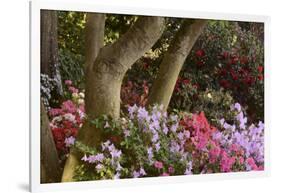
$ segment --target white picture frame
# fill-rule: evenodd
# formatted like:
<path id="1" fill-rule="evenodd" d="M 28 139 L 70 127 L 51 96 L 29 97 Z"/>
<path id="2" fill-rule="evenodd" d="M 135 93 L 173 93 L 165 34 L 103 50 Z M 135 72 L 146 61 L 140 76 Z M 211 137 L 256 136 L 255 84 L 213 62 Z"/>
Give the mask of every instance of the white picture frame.
<path id="1" fill-rule="evenodd" d="M 233 14 L 227 13 L 212 13 L 196 11 L 180 10 L 170 10 L 136 7 L 112 6 L 105 6 L 94 1 L 86 1 L 80 2 L 57 0 L 59 1 L 34 1 L 30 1 L 30 88 L 30 173 L 30 188 L 31 192 L 41 192 L 58 190 L 89 189 L 107 187 L 132 186 L 136 186 L 167 183 L 181 183 L 195 181 L 203 181 L 246 178 L 264 177 L 270 175 L 270 121 L 268 96 L 270 92 L 269 88 L 270 80 L 270 71 L 269 67 L 270 59 L 270 18 L 266 16 Z M 198 175 L 162 177 L 134 179 L 107 180 L 84 182 L 62 183 L 40 184 L 40 64 L 40 9 L 60 10 L 73 11 L 94 12 L 139 15 L 161 16 L 174 17 L 181 17 L 207 19 L 244 21 L 263 22 L 265 27 L 265 37 L 264 41 L 265 57 L 265 132 L 265 171 L 230 173 L 225 173 Z"/>

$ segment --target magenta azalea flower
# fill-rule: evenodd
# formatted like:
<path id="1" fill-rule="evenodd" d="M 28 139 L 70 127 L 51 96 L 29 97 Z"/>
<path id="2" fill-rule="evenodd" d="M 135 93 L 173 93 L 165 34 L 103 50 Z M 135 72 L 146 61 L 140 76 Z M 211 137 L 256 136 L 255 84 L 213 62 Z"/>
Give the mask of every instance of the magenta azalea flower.
<path id="1" fill-rule="evenodd" d="M 155 161 L 154 163 L 154 167 L 158 169 L 162 169 L 163 167 L 163 163 L 159 161 Z"/>

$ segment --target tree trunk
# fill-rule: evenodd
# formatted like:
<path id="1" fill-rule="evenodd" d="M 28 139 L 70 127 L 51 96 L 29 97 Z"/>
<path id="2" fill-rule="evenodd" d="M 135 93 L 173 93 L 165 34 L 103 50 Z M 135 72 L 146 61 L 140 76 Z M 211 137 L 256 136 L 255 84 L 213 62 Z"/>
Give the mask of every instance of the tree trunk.
<path id="1" fill-rule="evenodd" d="M 105 18 L 105 14 L 97 13 L 87 13 L 86 17 L 85 34 L 85 44 L 86 49 L 85 58 L 86 58 L 85 65 L 85 82 L 86 87 L 90 87 L 91 84 L 90 75 L 88 75 L 93 67 L 96 58 L 100 50 L 104 45 L 104 36 Z M 86 94 L 85 102 L 86 101 L 90 101 L 89 95 Z"/>
<path id="2" fill-rule="evenodd" d="M 105 114 L 110 116 L 113 118 L 118 118 L 120 113 L 120 93 L 122 81 L 125 74 L 135 61 L 141 57 L 148 49 L 150 49 L 159 38 L 163 32 L 164 26 L 164 18 L 158 17 L 140 17 L 132 27 L 121 37 L 117 41 L 110 45 L 103 47 L 100 51 L 94 63 L 93 67 L 87 69 L 87 78 L 88 80 L 86 84 L 86 111 L 89 120 L 92 118 Z M 89 126 L 89 123 L 85 123 L 79 132 L 77 139 L 88 146 L 96 146 L 100 144 L 102 131 L 96 128 Z M 66 163 L 62 180 L 64 182 L 73 181 L 72 176 L 73 177 L 75 167 L 79 162 L 77 158 L 79 154 L 73 149 L 69 158 Z"/>
<path id="3" fill-rule="evenodd" d="M 42 102 L 41 103 L 41 143 L 40 147 L 41 153 L 40 151 L 41 157 L 40 156 L 41 162 L 41 166 L 40 164 L 41 170 L 41 175 L 40 180 L 41 178 L 41 183 L 50 183 L 59 182 L 62 174 L 62 169 L 60 168 L 58 155 L 56 149 L 53 137 L 49 126 L 49 122 L 47 114 L 45 110 L 45 108 Z"/>
<path id="4" fill-rule="evenodd" d="M 57 23 L 58 25 L 57 16 L 57 11 L 49 10 L 41 10 L 41 74 L 45 74 L 49 76 L 50 78 L 54 79 L 56 83 L 55 88 L 56 86 L 56 94 L 55 92 L 56 97 L 62 96 L 63 92 L 60 73 L 59 69 L 58 52 L 57 31 Z"/>
<path id="5" fill-rule="evenodd" d="M 167 109 L 179 74 L 185 60 L 197 39 L 203 30 L 207 22 L 206 20 L 196 20 L 191 23 L 190 20 L 186 20 L 182 25 L 180 29 L 177 33 L 172 43 L 165 54 L 163 59 L 160 65 L 160 68 L 157 77 L 154 82 L 148 100 L 148 105 L 159 104 L 164 105 L 164 109 Z"/>
<path id="6" fill-rule="evenodd" d="M 86 17 L 85 32 L 85 51 L 86 51 L 85 55 L 86 59 L 85 64 L 85 73 L 88 71 L 87 68 L 92 68 L 95 60 L 98 54 L 100 49 L 103 47 L 104 43 L 104 36 L 105 18 L 105 14 L 99 13 L 87 13 Z"/>
<path id="7" fill-rule="evenodd" d="M 105 14 L 95 13 L 87 13 L 86 17 L 85 34 L 85 48 L 86 46 L 85 52 L 86 50 L 85 57 L 85 68 L 84 66 L 85 74 L 85 83 L 87 90 L 91 89 L 91 84 L 90 75 L 91 69 L 92 69 L 96 58 L 100 50 L 103 46 L 104 42 L 104 34 L 105 18 Z M 75 168 L 79 163 L 79 161 L 77 160 L 74 149 L 71 149 L 65 165 L 62 178 L 62 182 L 71 181 L 72 181 L 73 171 L 74 173 Z M 91 97 L 87 94 L 85 96 L 85 101 L 90 101 Z M 89 136 L 88 139 L 95 139 L 95 135 L 93 132 L 93 135 Z M 89 127 L 88 122 L 86 122 L 83 127 Z M 82 135 L 80 131 L 78 135 Z M 85 137 L 80 137 L 83 138 Z"/>

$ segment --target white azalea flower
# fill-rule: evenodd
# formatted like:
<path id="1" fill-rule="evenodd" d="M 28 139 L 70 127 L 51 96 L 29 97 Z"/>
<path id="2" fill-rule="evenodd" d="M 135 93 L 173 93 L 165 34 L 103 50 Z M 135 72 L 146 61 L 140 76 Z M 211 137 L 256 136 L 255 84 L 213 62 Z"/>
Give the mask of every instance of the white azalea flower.
<path id="1" fill-rule="evenodd" d="M 83 98 L 85 97 L 85 94 L 82 92 L 80 92 L 79 95 L 82 99 Z"/>

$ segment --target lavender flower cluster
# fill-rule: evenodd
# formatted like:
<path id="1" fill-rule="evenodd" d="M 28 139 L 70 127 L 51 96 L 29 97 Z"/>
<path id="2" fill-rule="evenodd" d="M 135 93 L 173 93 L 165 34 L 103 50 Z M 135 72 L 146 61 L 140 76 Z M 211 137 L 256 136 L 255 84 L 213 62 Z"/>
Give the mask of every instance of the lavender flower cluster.
<path id="1" fill-rule="evenodd" d="M 101 177 L 104 178 L 110 178 L 119 179 L 123 168 L 120 164 L 120 163 L 122 152 L 115 147 L 113 143 L 112 144 L 109 140 L 101 144 L 102 148 L 102 153 L 98 153 L 94 155 L 89 155 L 88 157 L 85 153 L 81 160 L 90 164 L 95 164 L 95 169 L 98 174 L 102 174 Z M 104 173 L 106 174 L 108 175 L 104 175 Z"/>
<path id="2" fill-rule="evenodd" d="M 224 130 L 222 132 L 218 131 L 213 135 L 213 139 L 218 140 L 223 147 L 229 147 L 233 144 L 238 145 L 243 148 L 246 159 L 253 158 L 258 164 L 263 165 L 264 163 L 264 123 L 260 121 L 257 125 L 253 124 L 247 125 L 247 117 L 245 116 L 239 103 L 235 103 L 235 104 L 231 106 L 231 110 L 235 112 L 236 114 L 235 120 L 234 124 L 229 124 L 223 119 L 219 120 L 221 125 Z M 247 165 L 247 171 L 254 169 Z"/>
<path id="3" fill-rule="evenodd" d="M 139 171 L 133 170 L 134 177 L 144 176 L 143 167 L 145 166 L 159 169 L 159 175 L 164 176 L 171 175 L 175 173 L 174 167 L 183 168 L 185 169 L 177 172 L 183 174 L 192 174 L 191 170 L 192 168 L 192 162 L 190 153 L 186 151 L 185 144 L 190 137 L 190 132 L 179 125 L 180 121 L 179 115 L 173 114 L 173 113 L 168 116 L 166 111 L 164 111 L 162 105 L 158 106 L 154 106 L 149 112 L 143 107 L 138 107 L 135 105 L 128 108 L 130 120 L 140 129 L 137 131 L 142 133 L 146 136 L 151 136 L 146 145 L 146 156 L 145 161 L 141 166 Z M 163 164 L 164 160 L 169 160 L 170 164 L 168 165 Z"/>

